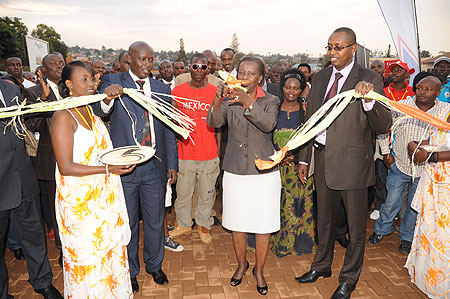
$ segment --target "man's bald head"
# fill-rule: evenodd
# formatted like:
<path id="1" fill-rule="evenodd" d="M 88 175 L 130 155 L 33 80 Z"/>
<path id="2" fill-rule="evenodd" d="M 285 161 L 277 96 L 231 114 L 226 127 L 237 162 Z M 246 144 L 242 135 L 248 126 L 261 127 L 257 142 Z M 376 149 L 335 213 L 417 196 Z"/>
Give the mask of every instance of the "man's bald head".
<path id="1" fill-rule="evenodd" d="M 153 53 L 153 48 L 147 43 L 143 41 L 136 41 L 130 45 L 128 51 L 128 55 L 132 56 L 134 54 L 144 49 L 149 50 Z"/>
<path id="2" fill-rule="evenodd" d="M 441 85 L 441 83 L 439 79 L 437 77 L 433 76 L 428 76 L 419 81 L 418 84 L 429 82 L 430 87 L 431 87 L 435 88 L 440 89 Z"/>
<path id="3" fill-rule="evenodd" d="M 429 108 L 433 106 L 436 101 L 436 99 L 439 95 L 441 86 L 441 81 L 437 77 L 433 76 L 427 76 L 418 82 L 416 86 L 416 105 L 421 109 L 421 105 Z"/>
<path id="4" fill-rule="evenodd" d="M 130 69 L 134 75 L 141 79 L 143 79 L 151 75 L 151 70 L 153 69 L 154 61 L 154 52 L 151 46 L 147 43 L 143 41 L 136 41 L 129 46 L 127 59 L 130 63 Z"/>

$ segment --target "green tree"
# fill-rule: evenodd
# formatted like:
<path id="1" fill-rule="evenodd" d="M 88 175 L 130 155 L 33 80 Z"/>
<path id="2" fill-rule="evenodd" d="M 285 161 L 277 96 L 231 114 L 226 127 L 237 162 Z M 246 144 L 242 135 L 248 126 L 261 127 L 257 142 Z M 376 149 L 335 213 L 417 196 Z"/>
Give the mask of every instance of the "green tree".
<path id="1" fill-rule="evenodd" d="M 187 56 L 185 50 L 185 48 L 183 38 L 180 38 L 180 48 L 179 52 L 178 59 L 181 59 L 184 63 L 186 66 L 188 61 Z"/>
<path id="2" fill-rule="evenodd" d="M 21 22 L 21 19 L 16 17 L 12 18 L 6 17 L 0 17 L 0 57 L 5 59 L 10 55 L 16 55 L 20 57 L 24 65 L 28 65 L 28 58 L 26 54 L 25 37 L 28 33 L 28 29 L 25 24 Z"/>
<path id="3" fill-rule="evenodd" d="M 426 50 L 422 50 L 420 53 L 420 57 L 422 58 L 426 58 L 431 57 L 431 53 L 430 52 Z"/>
<path id="4" fill-rule="evenodd" d="M 239 53 L 239 46 L 240 44 L 236 33 L 233 33 L 232 40 L 231 45 L 230 43 L 230 48 L 231 48 L 237 53 Z"/>
<path id="5" fill-rule="evenodd" d="M 46 24 L 40 24 L 32 31 L 31 36 L 47 41 L 49 43 L 50 51 L 51 52 L 55 52 L 55 51 L 60 53 L 65 57 L 67 53 L 68 49 L 68 47 L 61 39 L 61 35 L 58 33 L 56 31 L 53 27 L 45 25 Z"/>

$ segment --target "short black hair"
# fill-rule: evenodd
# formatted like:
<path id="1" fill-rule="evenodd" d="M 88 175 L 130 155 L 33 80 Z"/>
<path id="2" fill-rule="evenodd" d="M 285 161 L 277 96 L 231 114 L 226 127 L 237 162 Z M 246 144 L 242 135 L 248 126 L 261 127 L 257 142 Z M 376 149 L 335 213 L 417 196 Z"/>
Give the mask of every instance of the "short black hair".
<path id="1" fill-rule="evenodd" d="M 175 60 L 174 60 L 172 64 L 175 64 L 175 62 L 183 62 L 184 65 L 184 61 L 181 59 L 177 59 Z"/>
<path id="2" fill-rule="evenodd" d="M 221 51 L 221 56 L 223 52 L 225 52 L 230 51 L 234 53 L 232 54 L 236 54 L 235 50 L 231 48 L 227 47 L 229 48 L 226 48 Z"/>
<path id="3" fill-rule="evenodd" d="M 433 73 L 425 71 L 422 71 L 415 76 L 413 80 L 413 84 L 412 88 L 414 93 L 416 92 L 416 85 L 423 79 L 429 76 L 433 76 L 437 78 Z"/>
<path id="4" fill-rule="evenodd" d="M 192 64 L 194 59 L 197 58 L 199 58 L 206 59 L 207 62 L 207 58 L 203 53 L 195 53 L 190 59 L 190 64 Z"/>
<path id="5" fill-rule="evenodd" d="M 66 98 L 70 95 L 70 91 L 65 82 L 66 80 L 70 80 L 73 72 L 76 67 L 82 67 L 86 69 L 93 77 L 94 73 L 90 67 L 85 63 L 81 61 L 72 61 L 64 66 L 62 73 L 61 79 L 58 84 L 58 89 L 60 94 L 62 98 Z"/>
<path id="6" fill-rule="evenodd" d="M 353 43 L 351 44 L 356 44 L 356 36 L 355 32 L 351 29 L 347 27 L 341 27 L 333 31 L 333 33 L 338 33 L 342 32 L 346 33 L 347 37 L 349 38 L 349 42 Z"/>
<path id="7" fill-rule="evenodd" d="M 300 83 L 300 87 L 302 91 L 306 88 L 307 81 L 306 77 L 302 71 L 301 71 L 297 68 L 292 68 L 287 70 L 281 75 L 280 86 L 283 88 L 287 80 L 291 78 L 297 79 Z"/>
<path id="8" fill-rule="evenodd" d="M 237 69 L 237 72 L 239 72 L 240 65 L 244 62 L 247 61 L 256 63 L 260 72 L 260 75 L 262 75 L 264 79 L 265 71 L 265 65 L 263 61 L 260 57 L 252 56 L 245 56 L 240 59 Z"/>
<path id="9" fill-rule="evenodd" d="M 5 66 L 7 62 L 7 61 L 12 58 L 16 58 L 21 60 L 22 62 L 22 59 L 17 55 L 8 55 L 6 59 L 5 60 Z"/>
<path id="10" fill-rule="evenodd" d="M 299 68 L 303 66 L 303 67 L 307 67 L 309 72 L 311 73 L 311 66 L 307 63 L 301 63 L 298 65 L 298 69 Z"/>

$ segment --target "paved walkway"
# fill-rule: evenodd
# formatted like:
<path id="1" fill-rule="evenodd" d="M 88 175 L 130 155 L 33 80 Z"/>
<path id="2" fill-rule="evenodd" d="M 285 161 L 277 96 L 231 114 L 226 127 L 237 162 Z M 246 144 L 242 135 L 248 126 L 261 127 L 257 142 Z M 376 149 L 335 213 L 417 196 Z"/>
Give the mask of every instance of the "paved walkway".
<path id="1" fill-rule="evenodd" d="M 223 230 L 221 226 L 215 226 L 212 231 L 213 235 L 213 243 L 209 245 L 203 245 L 195 231 L 192 236 L 184 236 L 179 239 L 185 248 L 184 252 L 176 253 L 167 250 L 162 268 L 168 276 L 170 283 L 165 286 L 156 285 L 151 276 L 146 274 L 141 260 L 141 273 L 138 277 L 140 292 L 135 294 L 135 298 L 173 298 L 198 299 L 265 298 L 256 292 L 256 285 L 249 269 L 241 285 L 237 287 L 231 287 L 229 281 L 237 265 L 232 246 L 231 234 Z M 411 283 L 407 271 L 403 266 L 407 256 L 399 253 L 397 249 L 399 241 L 395 233 L 384 239 L 382 243 L 375 246 L 367 245 L 363 270 L 357 288 L 352 294 L 352 298 L 427 298 L 420 290 Z M 279 259 L 270 251 L 265 268 L 265 276 L 268 283 L 269 291 L 267 298 L 330 298 L 338 284 L 338 275 L 344 259 L 345 250 L 336 243 L 335 257 L 332 269 L 333 276 L 325 279 L 321 278 L 313 284 L 303 285 L 297 283 L 293 278 L 309 270 L 313 255 L 298 256 L 290 256 Z M 10 294 L 22 299 L 43 298 L 33 292 L 31 285 L 27 282 L 28 276 L 25 261 L 17 261 L 9 250 L 6 250 L 5 259 L 9 271 L 10 287 Z M 49 259 L 52 266 L 55 286 L 62 291 L 63 287 L 62 271 L 57 262 L 58 255 L 53 242 L 48 242 Z M 368 226 L 367 237 L 372 233 L 374 222 L 368 219 Z M 251 267 L 255 264 L 254 253 L 249 253 L 248 257 Z"/>

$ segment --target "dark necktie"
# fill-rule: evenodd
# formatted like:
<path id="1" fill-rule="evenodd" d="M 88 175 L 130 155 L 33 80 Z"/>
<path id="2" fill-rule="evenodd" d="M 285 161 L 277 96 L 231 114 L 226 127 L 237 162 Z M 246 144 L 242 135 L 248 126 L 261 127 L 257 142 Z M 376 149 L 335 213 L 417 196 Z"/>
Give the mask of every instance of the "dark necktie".
<path id="1" fill-rule="evenodd" d="M 337 95 L 338 89 L 338 81 L 344 76 L 340 73 L 338 71 L 335 75 L 335 79 L 329 91 L 324 100 L 324 102 L 325 102 Z"/>
<path id="2" fill-rule="evenodd" d="M 149 111 L 145 110 L 144 122 L 143 133 L 143 138 L 140 145 L 151 146 L 151 130 L 149 117 L 148 112 Z M 139 86 L 141 91 L 143 92 L 143 87 L 145 83 L 145 81 L 143 80 L 137 80 L 136 82 Z"/>

